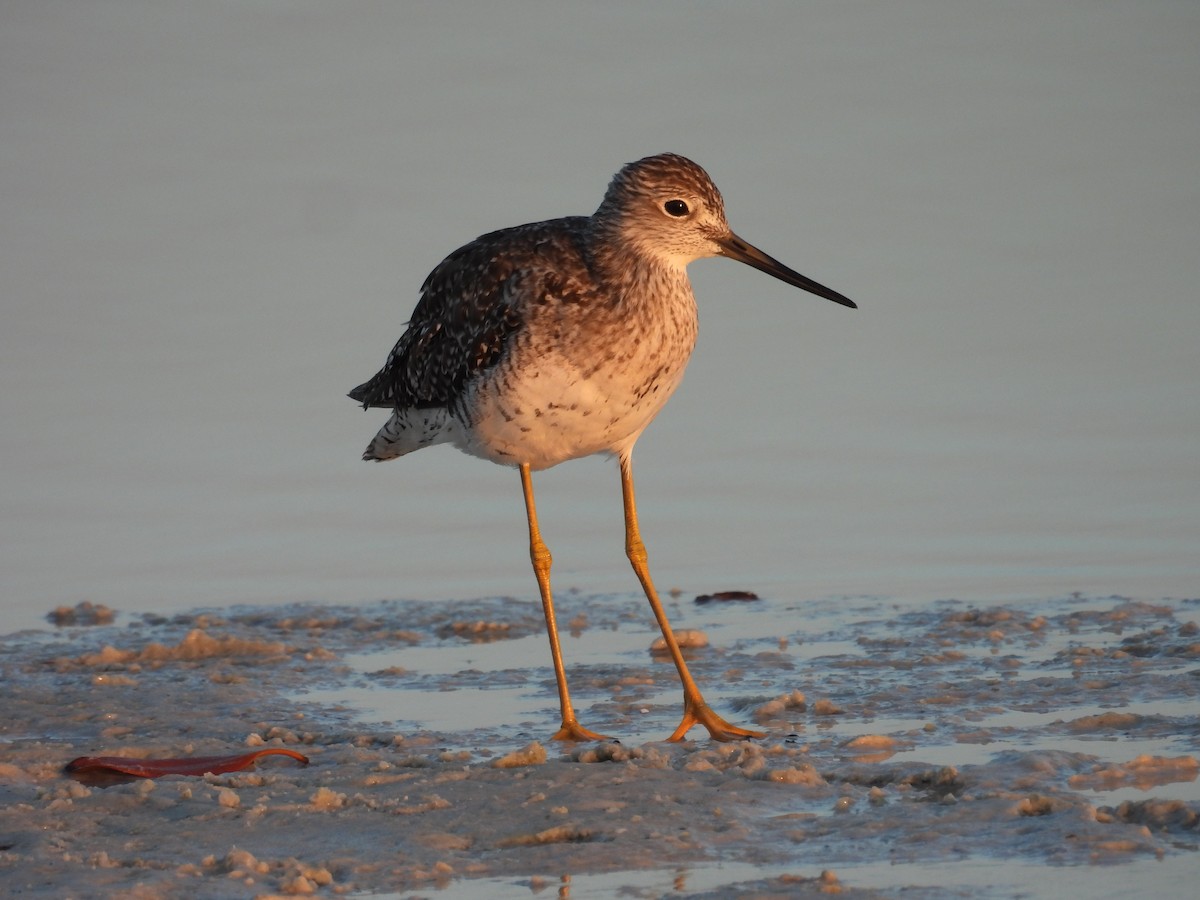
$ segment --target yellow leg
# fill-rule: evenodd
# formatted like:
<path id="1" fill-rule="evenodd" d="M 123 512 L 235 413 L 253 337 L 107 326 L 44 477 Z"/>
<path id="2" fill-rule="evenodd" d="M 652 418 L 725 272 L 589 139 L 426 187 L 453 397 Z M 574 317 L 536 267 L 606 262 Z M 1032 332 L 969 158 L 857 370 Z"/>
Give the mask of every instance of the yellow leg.
<path id="1" fill-rule="evenodd" d="M 694 724 L 704 725 L 714 740 L 727 741 L 766 737 L 765 733 L 746 729 L 730 724 L 708 706 L 687 667 L 652 581 L 647 564 L 647 555 L 638 524 L 630 456 L 625 455 L 620 458 L 620 468 L 626 532 L 626 553 L 643 588 L 680 676 L 684 693 L 684 710 L 681 723 L 667 740 L 680 741 Z"/>
<path id="2" fill-rule="evenodd" d="M 542 540 L 538 526 L 529 464 L 520 464 L 520 471 L 527 512 L 530 537 L 530 553 L 535 575 L 539 586 L 550 643 L 562 714 L 562 726 L 552 739 L 576 741 L 609 740 L 606 736 L 595 733 L 581 726 L 578 722 L 571 704 L 556 623 L 549 576 L 552 562 L 551 554 Z"/>

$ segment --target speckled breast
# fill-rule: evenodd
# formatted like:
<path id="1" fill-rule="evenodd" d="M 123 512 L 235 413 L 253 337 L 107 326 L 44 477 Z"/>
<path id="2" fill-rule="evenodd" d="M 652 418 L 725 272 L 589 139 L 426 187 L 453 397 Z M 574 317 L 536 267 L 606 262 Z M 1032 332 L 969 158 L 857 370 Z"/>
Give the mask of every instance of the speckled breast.
<path id="1" fill-rule="evenodd" d="M 678 387 L 696 341 L 698 315 L 690 289 L 686 282 L 647 309 L 614 304 L 585 314 L 553 304 L 538 312 L 539 320 L 518 338 L 504 360 L 471 388 L 464 407 L 467 418 L 457 445 L 468 453 L 506 464 L 528 463 L 533 469 L 544 469 L 567 460 L 603 452 L 625 453 Z"/>

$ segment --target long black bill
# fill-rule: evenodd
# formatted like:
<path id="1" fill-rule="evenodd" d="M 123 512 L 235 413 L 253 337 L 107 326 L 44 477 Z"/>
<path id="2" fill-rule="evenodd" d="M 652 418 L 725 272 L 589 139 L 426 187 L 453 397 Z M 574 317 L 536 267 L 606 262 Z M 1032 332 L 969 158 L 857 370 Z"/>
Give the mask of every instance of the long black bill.
<path id="1" fill-rule="evenodd" d="M 857 304 L 845 296 L 810 279 L 791 269 L 745 241 L 731 233 L 726 237 L 717 239 L 724 256 L 744 263 L 787 283 L 824 298 L 851 308 L 857 308 Z"/>

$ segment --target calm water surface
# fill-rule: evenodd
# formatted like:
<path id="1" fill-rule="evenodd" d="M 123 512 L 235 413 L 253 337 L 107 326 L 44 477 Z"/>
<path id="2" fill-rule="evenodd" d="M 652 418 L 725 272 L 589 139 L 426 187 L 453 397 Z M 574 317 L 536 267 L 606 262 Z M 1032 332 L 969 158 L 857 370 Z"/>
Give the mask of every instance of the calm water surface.
<path id="1" fill-rule="evenodd" d="M 6 631 L 33 624 L 52 606 L 88 599 L 130 611 L 228 604 L 534 594 L 517 475 L 441 448 L 380 467 L 358 461 L 383 414 L 360 412 L 343 393 L 375 372 L 402 329 L 426 272 L 454 247 L 493 227 L 594 210 L 610 175 L 625 161 L 670 148 L 701 161 L 724 191 L 733 228 L 799 270 L 857 299 L 860 310 L 844 310 L 722 260 L 693 266 L 703 334 L 686 382 L 636 452 L 644 532 L 660 585 L 696 592 L 739 587 L 795 598 L 870 594 L 919 603 L 946 596 L 982 600 L 1079 592 L 1153 597 L 1200 594 L 1200 353 L 1200 195 L 1195 169 L 1198 7 L 1187 2 L 1118 7 L 1079 2 L 951 8 L 939 3 L 771 5 L 696 17 L 678 3 L 516 16 L 484 4 L 413 11 L 385 4 L 214 7 L 123 3 L 9 6 L 0 15 L 0 174 L 4 324 L 0 337 L 4 501 L 0 508 L 0 613 Z M 558 586 L 590 592 L 637 589 L 623 557 L 618 479 L 612 462 L 587 459 L 542 475 L 536 485 Z"/>

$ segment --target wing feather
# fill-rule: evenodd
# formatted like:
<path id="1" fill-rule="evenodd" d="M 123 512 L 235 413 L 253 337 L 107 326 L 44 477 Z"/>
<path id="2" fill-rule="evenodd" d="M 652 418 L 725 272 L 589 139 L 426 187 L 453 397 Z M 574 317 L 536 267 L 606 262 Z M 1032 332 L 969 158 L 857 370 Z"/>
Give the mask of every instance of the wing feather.
<path id="1" fill-rule="evenodd" d="M 577 269 L 575 265 L 563 266 L 564 259 L 583 259 L 585 217 L 573 217 L 511 228 L 485 235 L 453 252 L 430 273 L 421 287 L 421 296 L 406 329 L 394 347 L 385 365 L 375 376 L 348 394 L 365 407 L 421 408 L 448 407 L 461 397 L 471 380 L 498 364 L 521 328 L 530 305 L 565 297 L 573 292 L 560 273 Z"/>

